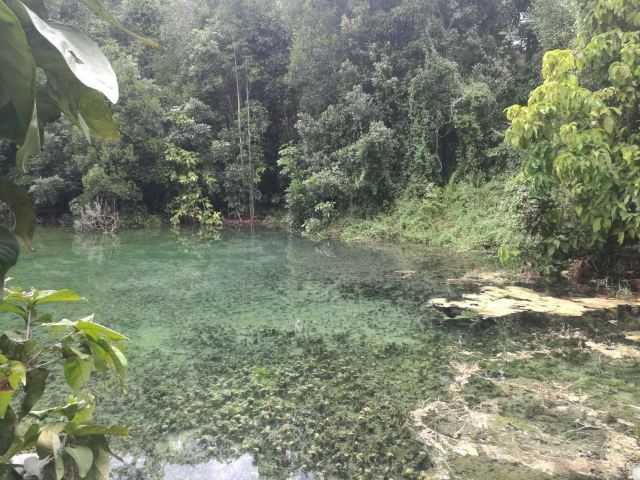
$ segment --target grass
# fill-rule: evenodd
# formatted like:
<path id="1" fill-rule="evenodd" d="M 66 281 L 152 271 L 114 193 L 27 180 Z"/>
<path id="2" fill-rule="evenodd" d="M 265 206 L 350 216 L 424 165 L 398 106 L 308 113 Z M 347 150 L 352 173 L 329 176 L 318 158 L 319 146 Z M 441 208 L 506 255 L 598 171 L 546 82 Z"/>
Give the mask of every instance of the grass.
<path id="1" fill-rule="evenodd" d="M 437 247 L 450 248 L 461 251 L 482 250 L 496 252 L 501 245 L 511 244 L 518 234 L 516 219 L 509 211 L 506 199 L 510 198 L 509 182 L 502 178 L 497 178 L 477 186 L 467 182 L 453 183 L 443 187 L 432 187 L 427 194 L 418 197 L 405 194 L 391 209 L 377 216 L 365 219 L 347 218 L 331 226 L 331 233 L 347 242 L 396 241 L 416 243 Z"/>

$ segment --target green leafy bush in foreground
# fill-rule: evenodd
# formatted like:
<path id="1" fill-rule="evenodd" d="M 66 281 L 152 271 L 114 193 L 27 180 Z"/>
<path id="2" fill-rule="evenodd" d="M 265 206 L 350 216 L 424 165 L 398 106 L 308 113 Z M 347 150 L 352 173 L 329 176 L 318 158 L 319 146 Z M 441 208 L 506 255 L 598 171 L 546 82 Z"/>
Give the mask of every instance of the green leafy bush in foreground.
<path id="1" fill-rule="evenodd" d="M 92 316 L 75 321 L 64 319 L 53 323 L 51 314 L 40 314 L 41 306 L 82 300 L 80 296 L 69 290 L 22 290 L 7 287 L 0 310 L 3 314 L 20 318 L 24 322 L 20 331 L 6 331 L 0 337 L 0 478 L 10 480 L 25 478 L 49 480 L 104 480 L 108 479 L 110 453 L 107 436 L 127 436 L 127 429 L 119 426 L 105 426 L 94 423 L 95 398 L 87 386 L 94 372 L 112 371 L 122 382 L 128 363 L 119 346 L 126 338 L 121 334 L 94 322 Z M 72 392 L 64 404 L 36 409 L 57 370 L 61 366 L 65 382 Z M 18 462 L 15 456 L 24 453 L 34 453 Z"/>
<path id="2" fill-rule="evenodd" d="M 632 241 L 636 242 L 640 236 L 640 181 L 640 136 L 638 132 L 640 97 L 638 86 L 640 79 L 640 3 L 636 0 L 592 0 L 581 2 L 582 26 L 576 50 L 555 50 L 545 53 L 542 71 L 543 83 L 531 92 L 527 106 L 515 105 L 506 110 L 511 124 L 506 137 L 513 146 L 523 152 L 525 177 L 528 184 L 538 197 L 548 198 L 551 202 L 543 217 L 545 225 L 543 233 L 547 257 L 574 256 L 607 251 L 607 247 Z"/>

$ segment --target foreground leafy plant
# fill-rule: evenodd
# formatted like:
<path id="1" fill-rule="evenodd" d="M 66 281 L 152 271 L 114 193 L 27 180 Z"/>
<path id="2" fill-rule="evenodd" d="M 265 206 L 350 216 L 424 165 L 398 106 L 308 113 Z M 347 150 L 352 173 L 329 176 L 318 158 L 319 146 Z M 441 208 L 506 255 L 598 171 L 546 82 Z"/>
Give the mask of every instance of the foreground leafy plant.
<path id="1" fill-rule="evenodd" d="M 106 426 L 93 423 L 93 414 L 96 406 L 95 397 L 87 387 L 94 372 L 111 371 L 122 383 L 127 366 L 127 361 L 119 346 L 127 338 L 119 333 L 94 322 L 92 316 L 75 321 L 64 319 L 54 323 L 50 314 L 39 314 L 40 308 L 46 305 L 82 300 L 78 294 L 69 290 L 23 290 L 7 287 L 4 300 L 0 305 L 0 312 L 19 317 L 24 322 L 22 332 L 6 331 L 0 337 L 0 479 L 36 478 L 40 479 L 71 480 L 79 479 L 100 480 L 108 478 L 110 452 L 107 436 L 127 436 L 127 429 L 119 426 Z M 39 410 L 34 408 L 44 395 L 53 366 L 61 364 L 66 383 L 72 392 L 64 404 Z M 32 453 L 36 454 L 24 457 L 22 462 L 16 462 L 16 454 Z"/>
<path id="2" fill-rule="evenodd" d="M 608 244 L 637 240 L 640 235 L 640 220 L 638 187 L 640 151 L 640 137 L 637 129 L 640 100 L 637 87 L 640 80 L 640 19 L 637 0 L 591 0 L 582 4 L 582 32 L 578 39 L 578 51 L 556 50 L 546 53 L 542 70 L 544 83 L 531 92 L 527 106 L 512 106 L 506 111 L 512 126 L 507 133 L 507 141 L 525 153 L 524 173 L 537 197 L 551 200 L 552 205 L 543 216 L 542 232 L 546 240 L 548 257 L 582 254 L 599 249 Z"/>

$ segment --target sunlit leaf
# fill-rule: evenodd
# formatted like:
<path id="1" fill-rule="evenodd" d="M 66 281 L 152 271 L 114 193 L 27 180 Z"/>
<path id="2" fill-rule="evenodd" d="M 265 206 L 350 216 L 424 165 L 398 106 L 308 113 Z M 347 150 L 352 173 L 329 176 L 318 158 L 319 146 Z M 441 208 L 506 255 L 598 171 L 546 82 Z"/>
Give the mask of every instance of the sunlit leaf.
<path id="1" fill-rule="evenodd" d="M 69 26 L 53 22 L 46 22 L 25 5 L 24 7 L 37 31 L 51 43 L 62 55 L 68 67 L 81 82 L 88 87 L 103 93 L 112 103 L 117 103 L 119 96 L 119 91 L 117 78 L 110 63 L 96 43 L 81 32 Z"/>
<path id="2" fill-rule="evenodd" d="M 68 303 L 82 301 L 82 297 L 74 291 L 67 289 L 62 289 L 60 290 L 46 290 L 38 291 L 34 299 L 34 303 L 40 305 L 55 303 Z"/>
<path id="3" fill-rule="evenodd" d="M 42 324 L 42 327 L 49 329 L 51 334 L 56 335 L 61 335 L 65 334 L 72 328 L 74 328 L 75 323 L 68 319 L 62 319 L 61 321 L 53 323 L 46 323 Z"/>
<path id="4" fill-rule="evenodd" d="M 49 105 L 48 110 L 54 118 L 58 111 L 62 111 L 68 119 L 81 129 L 90 142 L 91 135 L 106 139 L 118 139 L 119 131 L 112 117 L 112 113 L 103 94 L 83 84 L 69 68 L 62 56 L 44 37 L 36 37 L 31 41 L 33 54 L 39 66 L 45 71 L 47 78 L 45 94 L 40 92 L 39 96 L 47 99 Z M 54 107 L 50 106 L 53 101 Z"/>
<path id="5" fill-rule="evenodd" d="M 4 419 L 6 417 L 7 413 L 10 409 L 9 408 L 14 392 L 11 390 L 2 390 L 0 393 L 0 419 Z M 0 426 L 2 425 L 0 422 Z"/>
<path id="6" fill-rule="evenodd" d="M 80 331 L 96 339 L 103 337 L 104 338 L 113 341 L 119 341 L 128 339 L 125 336 L 109 328 L 93 322 L 93 316 L 91 316 L 76 322 L 76 328 Z"/>
<path id="7" fill-rule="evenodd" d="M 26 369 L 25 365 L 21 362 L 17 361 L 9 361 L 10 369 L 8 377 L 9 386 L 14 390 L 18 389 L 23 383 L 26 377 Z"/>

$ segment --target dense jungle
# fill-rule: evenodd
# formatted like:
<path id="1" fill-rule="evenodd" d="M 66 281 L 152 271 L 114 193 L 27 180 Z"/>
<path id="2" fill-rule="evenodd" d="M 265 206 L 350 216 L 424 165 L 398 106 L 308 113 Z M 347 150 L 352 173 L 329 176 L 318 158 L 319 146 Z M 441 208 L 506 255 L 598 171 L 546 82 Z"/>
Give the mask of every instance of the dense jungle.
<path id="1" fill-rule="evenodd" d="M 325 479 L 508 480 L 640 480 L 640 9 L 640 0 L 0 0 L 0 355 L 0 480 L 321 480 Z"/>
<path id="2" fill-rule="evenodd" d="M 89 219 L 96 208 L 116 211 L 123 226 L 138 227 L 169 220 L 176 224 L 215 224 L 224 219 L 270 218 L 310 235 L 333 235 L 352 240 L 396 239 L 461 249 L 483 249 L 541 267 L 599 252 L 623 230 L 630 241 L 635 239 L 635 224 L 631 219 L 606 222 L 611 213 L 583 207 L 591 188 L 600 188 L 595 177 L 579 192 L 552 168 L 522 179 L 523 166 L 536 171 L 540 154 L 525 142 L 532 139 L 514 127 L 511 138 L 504 141 L 509 124 L 504 110 L 511 105 L 526 104 L 530 92 L 540 83 L 544 51 L 576 48 L 601 31 L 627 27 L 616 19 L 588 20 L 594 1 L 580 9 L 571 2 L 513 0 L 443 1 L 327 1 L 211 1 L 207 2 L 132 0 L 104 4 L 125 27 L 159 43 L 156 49 L 103 21 L 77 0 L 48 2 L 49 18 L 82 30 L 100 45 L 117 74 L 121 95 L 113 110 L 114 123 L 89 118 L 88 127 L 100 132 L 97 139 L 86 137 L 77 118 L 50 114 L 39 153 L 16 172 L 15 147 L 7 140 L 0 148 L 0 172 L 30 192 L 42 221 L 71 223 L 84 212 Z M 596 58 L 606 75 L 582 81 L 596 89 L 609 87 L 608 68 L 615 58 Z M 548 132 L 539 132 L 539 143 L 551 158 L 568 146 L 555 144 Z M 532 132 L 539 123 L 564 120 L 532 117 L 525 118 Z M 624 201 L 623 185 L 611 185 L 616 202 Z M 601 217 L 601 230 L 591 227 Z M 576 107 L 575 117 L 587 114 Z"/>

